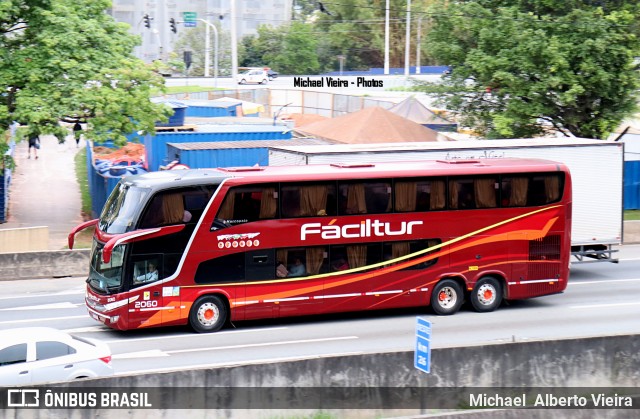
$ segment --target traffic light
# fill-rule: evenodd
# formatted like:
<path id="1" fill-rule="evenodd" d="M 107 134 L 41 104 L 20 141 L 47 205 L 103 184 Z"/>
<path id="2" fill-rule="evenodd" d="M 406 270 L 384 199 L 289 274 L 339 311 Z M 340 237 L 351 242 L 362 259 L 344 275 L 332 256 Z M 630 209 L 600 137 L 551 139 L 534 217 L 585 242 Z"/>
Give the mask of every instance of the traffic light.
<path id="1" fill-rule="evenodd" d="M 144 24 L 146 28 L 150 28 L 151 26 L 150 21 L 151 19 L 149 15 L 147 14 L 146 13 L 143 17 Z"/>
<path id="2" fill-rule="evenodd" d="M 176 20 L 173 18 L 169 19 L 171 31 L 174 33 L 177 33 Z"/>

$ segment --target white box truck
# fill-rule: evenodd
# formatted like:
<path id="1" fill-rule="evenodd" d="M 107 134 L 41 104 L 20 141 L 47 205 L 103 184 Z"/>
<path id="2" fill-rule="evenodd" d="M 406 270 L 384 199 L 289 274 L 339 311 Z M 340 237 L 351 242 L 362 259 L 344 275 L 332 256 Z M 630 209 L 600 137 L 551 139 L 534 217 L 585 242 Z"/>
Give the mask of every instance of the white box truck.
<path id="1" fill-rule="evenodd" d="M 623 169 L 624 143 L 588 139 L 566 138 L 537 138 L 535 139 L 475 140 L 440 142 L 413 142 L 370 144 L 336 144 L 330 145 L 269 147 L 269 165 L 329 164 L 334 163 L 433 160 L 519 157 L 524 158 L 537 158 L 563 162 L 571 171 L 573 183 L 572 252 L 574 262 L 619 261 L 613 254 L 618 251 L 613 246 L 622 244 L 623 217 Z"/>

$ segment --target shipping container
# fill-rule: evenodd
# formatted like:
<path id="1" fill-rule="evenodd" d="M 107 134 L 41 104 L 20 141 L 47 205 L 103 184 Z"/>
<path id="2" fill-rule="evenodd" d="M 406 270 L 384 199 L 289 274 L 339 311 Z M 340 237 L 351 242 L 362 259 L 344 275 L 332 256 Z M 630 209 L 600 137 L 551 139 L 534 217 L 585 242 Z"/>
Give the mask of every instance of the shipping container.
<path id="1" fill-rule="evenodd" d="M 240 101 L 229 101 L 189 100 L 184 100 L 183 103 L 187 106 L 186 111 L 186 117 L 214 117 L 237 116 L 237 107 L 242 105 Z"/>
<path id="2" fill-rule="evenodd" d="M 304 139 L 276 140 L 244 141 L 210 142 L 196 143 L 167 143 L 169 160 L 176 160 L 181 164 L 193 169 L 200 168 L 234 167 L 243 166 L 268 166 L 269 147 L 283 146 L 289 144 L 299 146 L 322 145 L 331 143 L 324 140 L 302 138 Z"/>
<path id="3" fill-rule="evenodd" d="M 167 145 L 169 143 L 177 144 L 182 143 L 205 142 L 236 141 L 259 140 L 286 140 L 291 139 L 291 132 L 286 126 L 278 125 L 258 125 L 254 124 L 242 125 L 226 125 L 197 125 L 197 132 L 164 132 L 158 133 L 154 136 L 147 135 L 144 139 L 144 143 L 146 151 L 146 162 L 148 171 L 157 171 L 162 166 L 166 165 L 173 160 L 168 154 Z"/>

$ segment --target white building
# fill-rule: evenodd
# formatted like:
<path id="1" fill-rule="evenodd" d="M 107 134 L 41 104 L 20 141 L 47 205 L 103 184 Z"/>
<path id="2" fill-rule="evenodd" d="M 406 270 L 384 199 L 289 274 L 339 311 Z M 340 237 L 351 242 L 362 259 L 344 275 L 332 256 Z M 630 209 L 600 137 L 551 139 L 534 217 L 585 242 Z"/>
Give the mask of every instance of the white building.
<path id="1" fill-rule="evenodd" d="M 147 62 L 166 57 L 167 53 L 173 50 L 173 45 L 182 31 L 189 30 L 184 23 L 184 12 L 196 13 L 197 19 L 205 19 L 212 23 L 220 23 L 223 30 L 227 31 L 231 30 L 231 1 L 235 1 L 236 25 L 238 43 L 245 35 L 257 34 L 257 28 L 263 24 L 278 26 L 291 20 L 293 0 L 130 0 L 114 0 L 110 13 L 116 21 L 131 24 L 131 32 L 142 37 L 142 45 L 135 50 L 136 56 Z M 170 19 L 176 19 L 178 33 L 172 33 L 170 26 Z M 151 18 L 150 23 L 151 28 L 146 28 L 143 19 L 146 14 Z M 205 23 L 197 21 L 198 26 Z"/>

